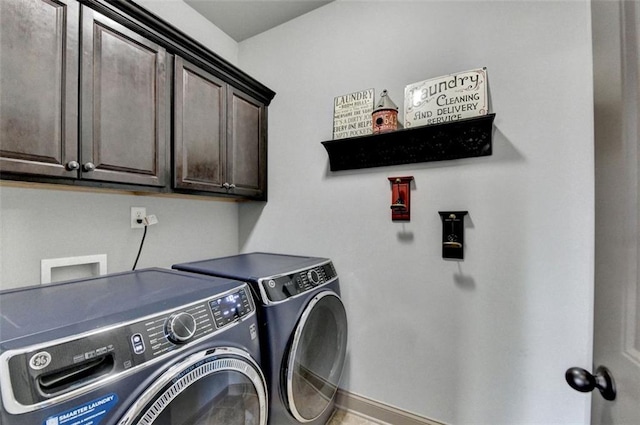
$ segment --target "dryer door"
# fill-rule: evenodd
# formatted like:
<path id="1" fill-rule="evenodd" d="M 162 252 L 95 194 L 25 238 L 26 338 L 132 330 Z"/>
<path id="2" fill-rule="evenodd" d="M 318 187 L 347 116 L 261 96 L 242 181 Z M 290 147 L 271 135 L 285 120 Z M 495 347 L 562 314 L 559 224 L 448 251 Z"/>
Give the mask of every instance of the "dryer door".
<path id="1" fill-rule="evenodd" d="M 305 308 L 296 327 L 289 353 L 286 372 L 287 398 L 290 412 L 300 422 L 309 422 L 318 418 L 329 406 L 335 396 L 345 361 L 347 338 L 347 324 L 346 313 L 343 303 L 337 294 L 331 291 L 323 291 L 316 295 Z"/>
<path id="2" fill-rule="evenodd" d="M 232 348 L 218 348 L 193 354 L 171 368 L 163 374 L 146 390 L 118 423 L 120 425 L 138 424 L 151 425 L 205 425 L 214 424 L 237 425 L 265 425 L 267 421 L 267 396 L 265 380 L 258 366 L 248 353 Z"/>

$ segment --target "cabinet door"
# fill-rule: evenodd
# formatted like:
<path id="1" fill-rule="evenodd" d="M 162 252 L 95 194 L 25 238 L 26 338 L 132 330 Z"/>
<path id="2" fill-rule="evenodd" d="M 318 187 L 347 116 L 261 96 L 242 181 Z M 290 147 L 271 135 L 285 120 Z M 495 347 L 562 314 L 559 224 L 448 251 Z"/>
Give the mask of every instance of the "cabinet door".
<path id="1" fill-rule="evenodd" d="M 174 129 L 174 184 L 176 188 L 215 192 L 227 192 L 223 187 L 224 148 L 225 142 L 226 83 L 198 67 L 176 56 L 175 63 Z"/>
<path id="2" fill-rule="evenodd" d="M 79 6 L 75 0 L 0 0 L 0 171 L 53 176 L 77 177 L 78 171 L 65 168 L 69 161 L 78 161 L 77 117 L 78 99 L 77 92 L 78 62 Z"/>
<path id="3" fill-rule="evenodd" d="M 82 85 L 82 178 L 106 181 L 158 186 L 163 186 L 166 169 L 165 158 L 168 132 L 165 127 L 166 57 L 165 49 L 93 10 L 83 6 L 82 59 L 81 63 Z"/>
<path id="4" fill-rule="evenodd" d="M 267 161 L 266 144 L 266 108 L 264 104 L 230 86 L 229 92 L 226 153 L 227 157 L 226 180 L 233 185 L 230 193 L 257 199 L 266 200 Z"/>

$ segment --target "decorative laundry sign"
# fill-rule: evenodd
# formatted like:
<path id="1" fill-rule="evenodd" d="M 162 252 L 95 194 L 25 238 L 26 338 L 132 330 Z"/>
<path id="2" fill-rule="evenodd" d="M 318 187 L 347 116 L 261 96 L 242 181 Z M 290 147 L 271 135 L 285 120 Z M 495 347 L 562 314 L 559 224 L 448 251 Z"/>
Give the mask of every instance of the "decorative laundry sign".
<path id="1" fill-rule="evenodd" d="M 487 71 L 485 67 L 410 84 L 405 87 L 405 127 L 407 128 L 423 125 L 443 123 L 476 116 L 486 115 L 489 109 L 487 94 Z"/>
<path id="2" fill-rule="evenodd" d="M 374 103 L 374 89 L 369 89 L 334 97 L 334 116 L 333 139 L 339 139 L 357 136 L 367 135 L 372 133 L 372 115 Z"/>

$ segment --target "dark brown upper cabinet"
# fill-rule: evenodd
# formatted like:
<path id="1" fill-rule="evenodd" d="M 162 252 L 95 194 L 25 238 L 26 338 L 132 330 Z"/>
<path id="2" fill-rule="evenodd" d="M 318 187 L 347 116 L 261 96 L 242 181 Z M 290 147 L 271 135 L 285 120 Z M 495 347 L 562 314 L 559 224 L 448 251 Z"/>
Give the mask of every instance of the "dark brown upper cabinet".
<path id="1" fill-rule="evenodd" d="M 267 108 L 275 93 L 231 64 L 134 2 L 104 0 L 0 0 L 0 178 L 5 179 L 153 192 L 177 192 L 201 195 L 220 195 L 242 199 L 266 200 Z"/>
<path id="2" fill-rule="evenodd" d="M 3 172 L 157 186 L 164 186 L 167 172 L 165 151 L 168 140 L 165 126 L 166 104 L 165 49 L 95 11 L 82 5 L 82 40 L 79 40 L 80 6 L 76 1 L 53 2 L 42 0 L 1 0 L 0 5 L 2 49 L 1 53 L 2 79 L 0 93 L 2 151 L 0 162 Z M 78 111 L 79 98 L 82 106 L 80 123 Z"/>
<path id="3" fill-rule="evenodd" d="M 266 196 L 266 107 L 262 102 L 240 91 L 203 69 L 177 56 L 175 60 L 174 103 L 174 185 L 177 189 L 200 191 L 233 195 L 263 200 Z"/>
<path id="4" fill-rule="evenodd" d="M 0 0 L 0 170 L 7 172 L 62 177 L 77 177 L 78 151 L 77 121 L 78 117 L 78 100 L 79 4 L 74 0 L 59 0 L 55 2 L 43 0 Z"/>
<path id="5" fill-rule="evenodd" d="M 167 169 L 165 155 L 168 138 L 165 122 L 167 108 L 166 49 L 83 5 L 82 16 L 82 109 L 81 133 L 82 143 L 82 178 L 95 180 L 157 186 L 164 186 Z"/>
<path id="6" fill-rule="evenodd" d="M 267 110 L 265 105 L 255 98 L 234 88 L 229 85 L 228 89 L 227 130 L 227 144 L 226 149 L 227 161 L 226 174 L 228 182 L 234 186 L 230 189 L 236 194 L 254 198 L 266 200 L 267 152 Z"/>
<path id="7" fill-rule="evenodd" d="M 225 127 L 226 101 L 226 83 L 200 68 L 176 56 L 175 60 L 174 95 L 174 184 L 175 188 L 214 192 L 223 191 L 223 156 L 226 131 Z"/>

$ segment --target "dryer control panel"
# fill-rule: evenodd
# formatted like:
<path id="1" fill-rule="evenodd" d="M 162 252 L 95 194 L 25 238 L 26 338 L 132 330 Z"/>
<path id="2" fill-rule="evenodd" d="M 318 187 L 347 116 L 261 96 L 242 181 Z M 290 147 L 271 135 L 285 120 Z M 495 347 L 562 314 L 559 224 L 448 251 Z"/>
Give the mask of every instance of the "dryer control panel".
<path id="1" fill-rule="evenodd" d="M 331 261 L 309 268 L 288 273 L 259 279 L 263 300 L 266 304 L 285 300 L 303 293 L 325 284 L 337 278 L 337 273 Z"/>
<path id="2" fill-rule="evenodd" d="M 195 341 L 211 336 L 256 312 L 247 283 L 243 285 L 209 298 L 116 326 L 19 350 L 8 350 L 0 355 L 0 369 L 2 377 L 2 395 L 6 410 L 13 414 L 29 411 L 35 406 L 55 400 L 68 398 L 73 394 L 87 391 L 99 385 L 105 380 L 127 375 L 136 369 L 163 357 L 167 353 L 180 349 Z"/>

